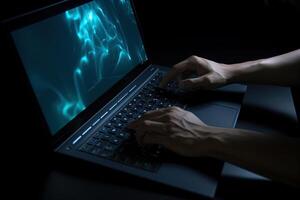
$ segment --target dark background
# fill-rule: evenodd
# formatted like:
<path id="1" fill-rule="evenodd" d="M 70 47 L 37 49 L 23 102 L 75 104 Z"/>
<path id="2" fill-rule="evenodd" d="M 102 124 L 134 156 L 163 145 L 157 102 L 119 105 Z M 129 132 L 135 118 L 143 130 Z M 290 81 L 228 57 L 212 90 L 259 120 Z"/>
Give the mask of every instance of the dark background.
<path id="1" fill-rule="evenodd" d="M 299 3 L 292 3 L 298 1 L 286 0 L 245 0 L 241 1 L 235 0 L 160 0 L 134 0 L 136 7 L 144 32 L 145 38 L 150 49 L 153 60 L 162 64 L 172 64 L 192 54 L 195 54 L 224 62 L 232 62 L 241 61 L 251 58 L 259 58 L 288 51 L 299 47 L 299 28 L 298 28 L 300 16 L 299 7 Z M 1 2 L 1 19 L 7 18 L 45 6 L 59 1 L 57 0 L 30 0 L 26 1 L 5 1 Z"/>
<path id="2" fill-rule="evenodd" d="M 231 63 L 272 56 L 290 51 L 300 47 L 300 33 L 299 28 L 300 8 L 291 1 L 283 0 L 244 0 L 240 1 L 222 0 L 135 0 L 138 15 L 139 15 L 150 56 L 155 63 L 160 64 L 172 65 L 191 55 L 197 55 L 221 62 Z M 1 101 L 2 109 L 1 114 L 6 119 L 1 125 L 2 129 L 1 134 L 3 136 L 1 141 L 3 150 L 1 159 L 6 179 L 4 179 L 6 185 L 5 190 L 12 197 L 19 194 L 22 198 L 36 199 L 43 196 L 43 192 L 47 184 L 51 184 L 52 168 L 57 167 L 46 143 L 41 136 L 41 127 L 35 123 L 32 110 L 26 106 L 26 94 L 22 93 L 22 84 L 12 81 L 18 78 L 18 73 L 12 78 L 13 66 L 4 53 L 2 57 L 1 90 L 3 97 Z M 0 1 L 0 20 L 6 19 L 59 1 L 57 0 L 39 0 L 11 1 Z M 147 188 L 152 188 L 153 184 L 146 182 L 130 183 L 123 178 L 127 175 L 122 175 L 123 180 L 117 181 L 120 173 L 111 173 L 112 175 L 102 179 L 112 185 L 126 186 L 138 190 L 141 183 Z M 78 165 L 73 174 L 78 174 L 82 168 Z M 106 188 L 111 193 L 116 190 L 110 188 Z M 157 197 L 154 196 L 149 193 L 149 199 Z M 50 183 L 44 181 L 50 177 Z M 77 184 L 80 191 L 81 184 Z M 68 166 L 62 166 L 69 170 Z M 127 194 L 138 194 L 133 192 Z M 130 180 L 136 180 L 131 177 Z"/>

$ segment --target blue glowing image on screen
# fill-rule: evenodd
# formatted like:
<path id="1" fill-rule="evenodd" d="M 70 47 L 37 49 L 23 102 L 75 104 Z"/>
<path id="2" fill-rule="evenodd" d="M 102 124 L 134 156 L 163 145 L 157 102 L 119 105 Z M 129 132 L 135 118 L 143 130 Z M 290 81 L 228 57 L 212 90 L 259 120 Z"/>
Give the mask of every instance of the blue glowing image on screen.
<path id="1" fill-rule="evenodd" d="M 55 16 L 15 31 L 12 34 L 14 41 L 41 108 L 52 134 L 54 134 L 58 131 L 122 78 L 137 65 L 147 60 L 146 54 L 143 45 L 136 23 L 134 14 L 129 0 L 96 0 L 77 7 Z"/>

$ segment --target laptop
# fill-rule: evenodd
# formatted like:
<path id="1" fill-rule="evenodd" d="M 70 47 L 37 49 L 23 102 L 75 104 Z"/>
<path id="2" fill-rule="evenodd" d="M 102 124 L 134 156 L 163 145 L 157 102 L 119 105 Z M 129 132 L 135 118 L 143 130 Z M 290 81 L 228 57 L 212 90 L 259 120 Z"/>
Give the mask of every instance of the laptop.
<path id="1" fill-rule="evenodd" d="M 51 137 L 54 152 L 62 155 L 127 173 L 207 197 L 214 197 L 218 181 L 222 168 L 222 162 L 205 158 L 194 159 L 177 156 L 157 145 L 143 146 L 138 145 L 132 133 L 126 127 L 129 122 L 139 118 L 147 111 L 174 106 L 179 106 L 192 112 L 208 124 L 221 127 L 234 127 L 239 114 L 242 97 L 246 89 L 244 85 L 231 85 L 209 92 L 200 91 L 193 94 L 184 94 L 178 90 L 176 82 L 171 82 L 165 90 L 158 89 L 159 82 L 170 67 L 154 65 L 148 58 L 133 4 L 130 0 L 75 0 L 62 2 L 4 22 L 5 27 L 20 62 L 20 66 L 16 66 L 29 85 L 29 93 L 35 98 L 33 103 L 38 109 L 40 122 Z"/>

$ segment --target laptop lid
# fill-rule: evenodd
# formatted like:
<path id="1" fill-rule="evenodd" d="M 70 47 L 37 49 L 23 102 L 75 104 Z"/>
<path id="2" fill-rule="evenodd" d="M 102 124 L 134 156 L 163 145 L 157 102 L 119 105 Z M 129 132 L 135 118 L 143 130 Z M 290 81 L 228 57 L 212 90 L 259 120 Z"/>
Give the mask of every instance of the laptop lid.
<path id="1" fill-rule="evenodd" d="M 147 66 L 148 59 L 131 0 L 100 0 L 84 1 L 66 1 L 17 18 L 5 23 L 8 29 L 9 35 L 14 45 L 20 59 L 21 66 L 20 70 L 23 72 L 35 101 L 36 106 L 38 107 L 41 120 L 54 140 L 63 139 L 75 131 L 120 91 L 138 74 Z"/>

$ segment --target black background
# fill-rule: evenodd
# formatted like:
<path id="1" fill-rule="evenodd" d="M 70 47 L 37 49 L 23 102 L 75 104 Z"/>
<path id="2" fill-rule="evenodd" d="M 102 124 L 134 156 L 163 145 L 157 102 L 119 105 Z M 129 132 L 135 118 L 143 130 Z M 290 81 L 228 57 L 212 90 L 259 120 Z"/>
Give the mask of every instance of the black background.
<path id="1" fill-rule="evenodd" d="M 189 55 L 194 54 L 224 62 L 231 62 L 242 61 L 246 59 L 273 55 L 291 50 L 299 47 L 299 23 L 300 15 L 298 6 L 287 0 L 245 0 L 241 1 L 233 0 L 226 0 L 224 1 L 216 0 L 134 0 L 148 46 L 151 50 L 151 54 L 154 61 L 164 64 L 172 64 L 181 60 Z M 59 1 L 57 0 L 31 0 L 27 1 L 6 1 L 1 2 L 1 19 L 7 18 L 45 6 Z"/>
<path id="2" fill-rule="evenodd" d="M 140 20 L 151 59 L 158 64 L 172 65 L 191 55 L 197 55 L 221 62 L 231 63 L 272 56 L 290 51 L 300 47 L 300 33 L 299 28 L 300 8 L 291 1 L 269 0 L 243 0 L 237 1 L 227 0 L 134 0 Z M 17 80 L 19 75 L 11 76 L 13 69 L 13 63 L 6 59 L 5 49 L 1 48 L 2 54 L 1 93 L 2 117 L 7 120 L 2 120 L 1 142 L 3 150 L 1 160 L 5 168 L 4 172 L 8 179 L 4 181 L 8 187 L 7 191 L 11 197 L 15 195 L 20 195 L 24 198 L 30 197 L 32 199 L 42 196 L 36 191 L 43 191 L 45 177 L 52 166 L 52 157 L 47 146 L 39 134 L 42 131 L 34 119 L 31 108 L 26 107 L 26 95 Z M 39 0 L 11 1 L 0 1 L 0 21 L 59 1 L 56 0 Z"/>

